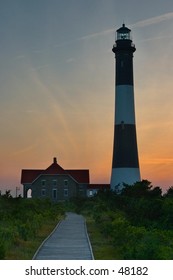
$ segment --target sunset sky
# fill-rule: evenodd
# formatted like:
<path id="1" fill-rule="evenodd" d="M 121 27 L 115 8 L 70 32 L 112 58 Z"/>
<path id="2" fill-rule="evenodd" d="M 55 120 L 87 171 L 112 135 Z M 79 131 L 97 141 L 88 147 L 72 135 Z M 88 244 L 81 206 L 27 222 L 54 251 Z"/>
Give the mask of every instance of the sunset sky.
<path id="1" fill-rule="evenodd" d="M 150 180 L 154 186 L 160 186 L 167 188 L 173 185 L 173 0 L 167 0 L 86 0 L 0 0 L 0 168 L 0 189 L 12 189 L 20 185 L 21 169 L 43 169 L 48 167 L 52 162 L 53 157 L 57 157 L 58 162 L 64 169 L 90 169 L 90 182 L 95 183 L 110 183 L 112 159 L 114 119 L 114 100 L 115 90 L 114 55 L 111 50 L 115 40 L 115 32 L 124 22 L 132 31 L 133 40 L 137 49 L 134 55 L 134 76 L 137 132 L 141 177 Z"/>

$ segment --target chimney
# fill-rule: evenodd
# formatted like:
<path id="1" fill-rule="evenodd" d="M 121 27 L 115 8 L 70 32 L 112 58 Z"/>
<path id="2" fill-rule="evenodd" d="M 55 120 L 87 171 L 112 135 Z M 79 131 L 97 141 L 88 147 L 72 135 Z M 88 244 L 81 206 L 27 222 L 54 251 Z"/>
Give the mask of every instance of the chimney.
<path id="1" fill-rule="evenodd" d="M 55 156 L 53 159 L 53 163 L 56 164 L 57 164 L 57 160 Z"/>

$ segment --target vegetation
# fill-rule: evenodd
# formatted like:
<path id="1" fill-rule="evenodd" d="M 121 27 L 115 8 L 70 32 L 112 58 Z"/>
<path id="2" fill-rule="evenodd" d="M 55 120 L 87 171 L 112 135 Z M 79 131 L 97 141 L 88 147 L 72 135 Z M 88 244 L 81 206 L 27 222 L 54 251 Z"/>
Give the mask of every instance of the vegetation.
<path id="1" fill-rule="evenodd" d="M 12 198 L 9 191 L 6 191 L 6 194 L 0 196 L 0 259 L 32 259 L 33 255 L 40 244 L 45 238 L 53 229 L 60 219 L 61 219 L 64 212 L 63 206 L 60 204 L 53 204 L 48 200 L 29 199 L 17 198 Z"/>
<path id="2" fill-rule="evenodd" d="M 84 199 L 75 199 L 69 202 L 54 204 L 47 200 L 12 198 L 9 191 L 4 195 L 0 195 L 0 259 L 31 259 L 34 253 L 42 241 L 52 230 L 65 213 L 65 211 L 71 211 L 82 214 L 86 217 L 88 230 L 94 253 L 95 259 L 122 259 L 173 260 L 173 186 L 163 195 L 160 187 L 153 188 L 150 182 L 146 181 L 142 181 L 130 186 L 126 185 L 121 194 L 110 191 L 103 191 L 98 193 L 95 197 Z"/>
<path id="3" fill-rule="evenodd" d="M 101 192 L 96 196 L 82 203 L 80 211 L 87 217 L 88 230 L 96 259 L 129 259 L 138 260 L 142 259 L 149 260 L 173 260 L 173 188 L 169 189 L 166 194 L 162 196 L 161 188 L 157 187 L 153 188 L 150 182 L 146 181 L 142 181 L 131 186 L 126 185 L 121 194 L 117 194 L 111 191 Z"/>

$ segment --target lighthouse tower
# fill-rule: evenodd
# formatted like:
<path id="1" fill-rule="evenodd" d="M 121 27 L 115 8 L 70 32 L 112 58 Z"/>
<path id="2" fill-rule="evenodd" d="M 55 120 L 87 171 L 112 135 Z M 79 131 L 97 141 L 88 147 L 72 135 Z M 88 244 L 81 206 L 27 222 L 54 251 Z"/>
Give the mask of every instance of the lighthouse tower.
<path id="1" fill-rule="evenodd" d="M 119 191 L 123 188 L 123 183 L 128 184 L 132 184 L 140 180 L 140 175 L 138 155 L 137 142 L 136 132 L 135 115 L 134 93 L 133 76 L 133 54 L 136 49 L 131 39 L 130 29 L 128 29 L 123 23 L 122 27 L 117 30 L 116 41 L 114 45 L 112 50 L 115 54 L 116 61 L 115 70 L 116 74 L 115 93 L 115 113 L 114 140 L 113 155 L 112 166 L 111 185 L 111 189 Z"/>

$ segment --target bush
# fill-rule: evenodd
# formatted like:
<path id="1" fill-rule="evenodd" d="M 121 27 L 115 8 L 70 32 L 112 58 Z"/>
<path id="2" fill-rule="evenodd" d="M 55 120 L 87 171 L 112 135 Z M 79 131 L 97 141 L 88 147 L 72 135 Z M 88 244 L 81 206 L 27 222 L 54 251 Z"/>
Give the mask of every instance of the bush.
<path id="1" fill-rule="evenodd" d="M 48 200 L 31 199 L 13 198 L 11 197 L 8 191 L 4 196 L 0 196 L 0 211 L 1 215 L 0 226 L 0 257 L 1 259 L 5 258 L 9 251 L 11 247 L 26 241 L 30 241 L 34 240 L 41 228 L 45 223 L 47 221 L 59 221 L 60 217 L 64 214 L 64 210 L 62 205 L 53 204 Z"/>
<path id="2" fill-rule="evenodd" d="M 153 260 L 158 259 L 160 260 L 173 259 L 173 194 L 173 188 L 169 191 L 167 195 L 162 196 L 160 187 L 153 188 L 150 182 L 146 181 L 136 183 L 134 186 L 126 186 L 122 193 L 118 195 L 112 192 L 101 192 L 92 200 L 90 200 L 90 209 L 88 212 L 94 219 L 96 225 L 100 232 L 114 249 L 116 251 L 120 253 L 120 259 L 138 259 Z"/>
<path id="3" fill-rule="evenodd" d="M 4 243 L 3 245 L 1 241 L 0 243 L 0 260 L 4 260 L 5 258 L 5 248 Z"/>

